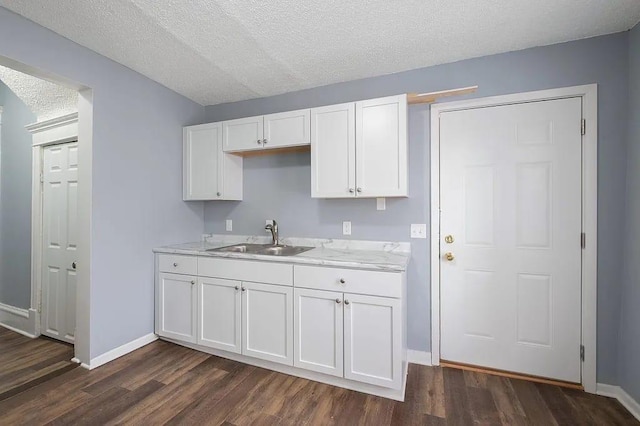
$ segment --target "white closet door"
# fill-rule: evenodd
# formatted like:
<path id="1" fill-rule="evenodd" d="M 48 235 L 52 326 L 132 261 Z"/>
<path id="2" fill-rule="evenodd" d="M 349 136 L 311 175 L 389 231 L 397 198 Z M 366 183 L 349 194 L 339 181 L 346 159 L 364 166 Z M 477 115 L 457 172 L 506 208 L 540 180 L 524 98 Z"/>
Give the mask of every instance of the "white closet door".
<path id="1" fill-rule="evenodd" d="M 73 143 L 44 147 L 43 178 L 43 216 L 42 303 L 42 334 L 67 342 L 74 342 L 76 323 L 76 294 L 77 276 L 76 271 L 77 251 L 77 193 L 78 171 L 78 143 Z"/>
<path id="2" fill-rule="evenodd" d="M 581 98 L 572 98 L 442 113 L 440 117 L 441 145 L 441 322 L 441 358 L 445 360 L 580 383 L 581 303 Z"/>

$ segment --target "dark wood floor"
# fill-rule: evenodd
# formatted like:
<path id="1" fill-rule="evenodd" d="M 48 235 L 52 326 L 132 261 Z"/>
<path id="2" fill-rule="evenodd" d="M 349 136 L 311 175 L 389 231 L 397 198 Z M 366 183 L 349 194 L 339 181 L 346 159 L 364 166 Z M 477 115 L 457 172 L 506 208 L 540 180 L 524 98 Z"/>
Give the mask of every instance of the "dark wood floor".
<path id="1" fill-rule="evenodd" d="M 8 398 L 38 384 L 76 368 L 77 364 L 70 362 L 73 356 L 73 346 L 68 344 L 45 338 L 33 339 L 26 337 L 0 326 L 0 401 Z"/>
<path id="2" fill-rule="evenodd" d="M 402 403 L 309 381 L 219 358 L 161 341 L 157 341 L 128 355 L 92 371 L 79 368 L 65 372 L 0 402 L 0 424 L 15 425 L 25 424 L 81 425 L 126 424 L 149 425 L 166 424 L 229 425 L 322 425 L 329 424 L 352 425 L 500 425 L 639 425 L 616 400 L 552 386 L 458 370 L 410 365 L 406 402 Z M 30 360 L 33 352 L 58 356 L 55 342 L 40 339 L 33 341 L 31 349 L 15 359 L 10 355 L 12 334 L 0 332 L 1 353 L 0 378 L 9 373 L 5 368 L 9 364 L 13 370 L 19 371 L 20 359 Z"/>

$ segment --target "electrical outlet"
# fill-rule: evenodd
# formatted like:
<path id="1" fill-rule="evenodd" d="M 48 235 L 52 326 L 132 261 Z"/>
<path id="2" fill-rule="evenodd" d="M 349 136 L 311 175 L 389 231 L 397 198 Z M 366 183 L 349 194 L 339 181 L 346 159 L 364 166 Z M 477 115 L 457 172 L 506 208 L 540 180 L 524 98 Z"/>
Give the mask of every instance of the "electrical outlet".
<path id="1" fill-rule="evenodd" d="M 351 222 L 349 221 L 344 221 L 343 224 L 343 235 L 351 235 Z"/>
<path id="2" fill-rule="evenodd" d="M 231 219 L 227 219 L 226 222 L 226 231 L 232 231 L 232 221 Z"/>
<path id="3" fill-rule="evenodd" d="M 426 236 L 427 231 L 426 224 L 411 224 L 411 238 L 415 238 L 426 239 L 427 235 Z"/>

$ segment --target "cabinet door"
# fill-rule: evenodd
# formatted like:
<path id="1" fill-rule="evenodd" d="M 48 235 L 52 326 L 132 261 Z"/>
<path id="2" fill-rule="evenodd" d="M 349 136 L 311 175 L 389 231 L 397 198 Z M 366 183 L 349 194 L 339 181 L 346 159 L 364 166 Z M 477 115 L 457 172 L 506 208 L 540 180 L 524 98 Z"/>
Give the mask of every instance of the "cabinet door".
<path id="1" fill-rule="evenodd" d="M 198 303 L 198 338 L 197 343 L 201 345 L 237 353 L 241 353 L 241 301 L 240 282 L 236 281 L 211 278 L 199 278 L 198 283 L 199 292 Z"/>
<path id="2" fill-rule="evenodd" d="M 296 288 L 294 292 L 295 306 L 294 318 L 295 330 L 294 342 L 295 348 L 295 357 L 294 366 L 340 377 L 343 377 L 343 310 L 342 303 L 343 293 Z"/>
<path id="3" fill-rule="evenodd" d="M 248 151 L 262 149 L 263 147 L 262 141 L 263 137 L 263 116 L 258 116 L 226 121 L 223 122 L 223 151 Z"/>
<path id="4" fill-rule="evenodd" d="M 408 168 L 407 145 L 407 104 L 406 95 L 396 96 L 357 102 L 356 107 L 356 177 L 357 197 L 408 196 L 407 182 Z"/>
<path id="5" fill-rule="evenodd" d="M 221 198 L 222 194 L 223 155 L 222 150 L 222 127 L 220 123 L 213 123 L 204 125 L 184 127 L 183 132 L 183 200 L 212 200 Z"/>
<path id="6" fill-rule="evenodd" d="M 355 196 L 356 173 L 355 175 L 356 147 L 355 118 L 355 103 L 349 103 L 311 109 L 311 166 L 312 198 L 350 198 Z"/>
<path id="7" fill-rule="evenodd" d="M 242 354 L 287 365 L 293 365 L 293 287 L 243 282 L 242 286 Z"/>
<path id="8" fill-rule="evenodd" d="M 310 145 L 310 108 L 304 110 L 292 111 L 281 113 L 266 115 L 264 117 L 264 139 L 263 144 L 266 149 L 270 148 Z"/>
<path id="9" fill-rule="evenodd" d="M 345 378 L 389 388 L 400 389 L 402 380 L 402 341 L 401 306 L 400 299 L 395 299 L 344 293 L 345 337 Z"/>
<path id="10" fill-rule="evenodd" d="M 187 275 L 183 275 L 164 273 L 159 273 L 158 280 L 158 300 L 159 312 L 157 330 L 158 335 L 186 342 L 196 343 L 196 322 L 197 306 L 196 277 Z"/>

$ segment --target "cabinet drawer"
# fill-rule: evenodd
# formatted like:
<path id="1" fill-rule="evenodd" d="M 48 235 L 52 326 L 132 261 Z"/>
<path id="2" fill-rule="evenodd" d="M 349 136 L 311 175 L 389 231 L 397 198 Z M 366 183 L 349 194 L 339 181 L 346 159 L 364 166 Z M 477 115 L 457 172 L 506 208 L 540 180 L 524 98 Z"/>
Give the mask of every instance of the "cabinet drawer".
<path id="1" fill-rule="evenodd" d="M 360 294 L 400 298 L 402 294 L 402 273 L 358 270 L 335 268 L 294 265 L 294 277 L 295 287 L 299 287 L 335 291 L 339 291 Z"/>
<path id="2" fill-rule="evenodd" d="M 228 259 L 206 258 L 200 257 L 198 260 L 198 270 L 200 276 L 212 277 L 225 279 L 292 286 L 293 284 L 293 266 L 289 264 L 285 264 Z"/>
<path id="3" fill-rule="evenodd" d="M 197 259 L 195 256 L 175 255 L 170 255 L 160 254 L 158 257 L 158 263 L 159 271 L 180 274 L 197 275 Z"/>

